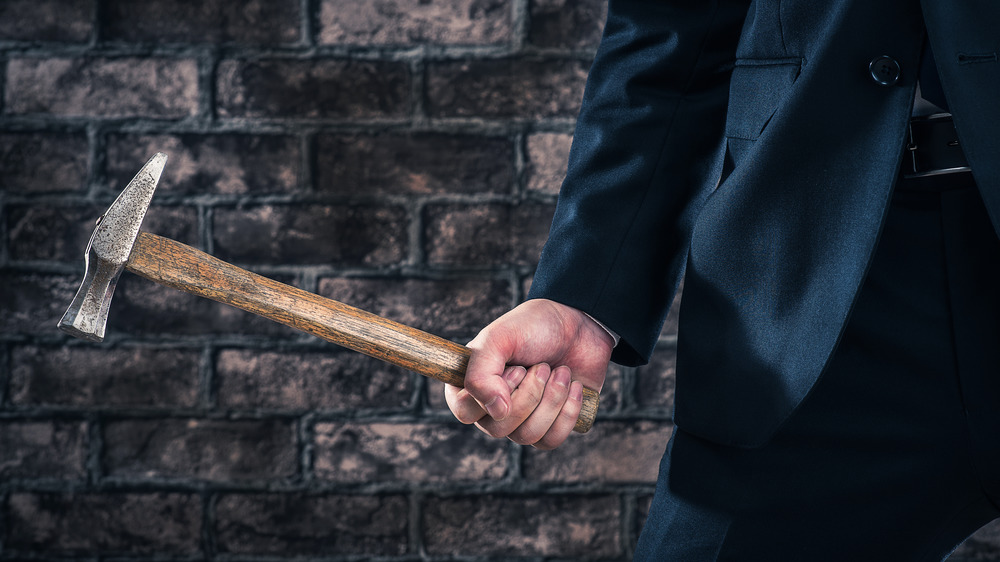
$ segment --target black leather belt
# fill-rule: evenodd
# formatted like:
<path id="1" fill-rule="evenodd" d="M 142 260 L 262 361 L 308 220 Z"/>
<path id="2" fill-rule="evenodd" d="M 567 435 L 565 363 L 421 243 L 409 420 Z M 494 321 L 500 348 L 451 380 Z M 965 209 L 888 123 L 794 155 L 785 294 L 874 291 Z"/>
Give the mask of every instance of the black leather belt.
<path id="1" fill-rule="evenodd" d="M 944 113 L 921 117 L 915 117 L 911 119 L 909 127 L 909 140 L 903 160 L 901 172 L 904 178 L 915 178 L 971 171 L 960 145 L 951 115 Z"/>

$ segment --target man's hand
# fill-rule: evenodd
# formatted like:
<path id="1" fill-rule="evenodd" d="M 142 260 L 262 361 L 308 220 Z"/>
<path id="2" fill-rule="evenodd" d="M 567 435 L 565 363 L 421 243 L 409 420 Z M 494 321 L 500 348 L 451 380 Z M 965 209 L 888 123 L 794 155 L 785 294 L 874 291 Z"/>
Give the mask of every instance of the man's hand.
<path id="1" fill-rule="evenodd" d="M 537 299 L 523 303 L 486 327 L 467 346 L 472 350 L 463 389 L 446 385 L 445 392 L 447 403 L 457 419 L 468 424 L 474 423 L 483 431 L 495 437 L 507 437 L 517 443 L 543 449 L 552 449 L 562 444 L 572 431 L 580 412 L 583 386 L 599 391 L 603 385 L 614 342 L 611 336 L 596 322 L 581 311 L 549 300 Z"/>

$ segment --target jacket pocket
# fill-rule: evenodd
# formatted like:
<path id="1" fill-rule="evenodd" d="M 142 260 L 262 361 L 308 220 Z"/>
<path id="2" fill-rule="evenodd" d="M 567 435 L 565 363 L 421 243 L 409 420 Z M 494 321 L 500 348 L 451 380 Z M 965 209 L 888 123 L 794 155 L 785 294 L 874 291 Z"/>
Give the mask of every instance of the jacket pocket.
<path id="1" fill-rule="evenodd" d="M 787 95 L 799 74 L 802 61 L 798 58 L 784 58 L 780 59 L 737 59 L 731 78 L 726 126 L 726 137 L 751 141 L 759 137 Z"/>

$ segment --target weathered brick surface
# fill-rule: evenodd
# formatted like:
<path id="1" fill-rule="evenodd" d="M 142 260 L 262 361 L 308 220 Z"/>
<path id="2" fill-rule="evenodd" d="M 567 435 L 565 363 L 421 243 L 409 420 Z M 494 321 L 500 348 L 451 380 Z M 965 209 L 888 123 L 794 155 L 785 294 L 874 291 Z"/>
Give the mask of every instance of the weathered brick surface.
<path id="1" fill-rule="evenodd" d="M 216 361 L 217 399 L 220 407 L 236 410 L 265 409 L 283 411 L 340 411 L 358 409 L 402 410 L 410 407 L 413 394 L 413 379 L 409 372 L 353 352 L 344 351 L 339 353 L 291 351 L 279 352 L 231 349 L 220 351 Z"/>
<path id="2" fill-rule="evenodd" d="M 108 422 L 103 431 L 105 446 L 102 463 L 110 476 L 132 480 L 145 478 L 164 479 L 190 478 L 220 482 L 244 482 L 249 481 L 286 480 L 296 477 L 298 470 L 293 423 L 280 419 L 260 421 L 244 420 L 155 419 Z"/>
<path id="3" fill-rule="evenodd" d="M 8 249 L 11 260 L 40 260 L 64 262 L 83 268 L 83 256 L 98 218 L 112 202 L 107 200 L 98 204 L 94 203 L 56 206 L 46 202 L 30 205 L 12 205 L 7 208 L 8 236 Z M 143 224 L 145 228 L 160 235 L 186 242 L 196 242 L 197 215 L 193 208 L 152 206 L 148 211 Z"/>
<path id="4" fill-rule="evenodd" d="M 429 43 L 436 44 L 483 45 L 511 42 L 513 33 L 511 0 L 448 0 L 433 2 L 418 0 L 395 0 L 359 3 L 349 0 L 323 0 L 321 4 L 319 42 L 325 44 L 370 45 L 400 45 Z"/>
<path id="5" fill-rule="evenodd" d="M 94 228 L 94 220 L 104 211 L 98 206 L 63 206 L 57 207 L 47 204 L 27 206 L 11 206 L 7 208 L 8 236 L 8 249 L 10 258 L 14 260 L 48 260 L 72 262 L 80 262 Z"/>
<path id="6" fill-rule="evenodd" d="M 549 453 L 526 448 L 524 474 L 527 479 L 549 482 L 604 482 L 627 483 L 655 483 L 659 461 L 671 432 L 670 424 L 645 421 L 633 422 L 599 422 L 586 434 Z"/>
<path id="7" fill-rule="evenodd" d="M 493 266 L 505 264 L 528 265 L 536 264 L 550 225 L 554 207 L 548 205 L 460 204 L 429 205 L 425 212 L 425 228 L 426 252 L 429 263 L 436 265 L 471 266 Z"/>
<path id="8" fill-rule="evenodd" d="M 338 482 L 358 483 L 382 481 L 440 482 L 494 481 L 503 479 L 509 471 L 508 453 L 505 443 L 474 432 L 461 425 L 347 422 L 343 423 L 318 423 L 315 428 L 316 451 L 315 471 L 318 478 Z"/>
<path id="9" fill-rule="evenodd" d="M 600 40 L 607 7 L 607 0 L 532 0 L 531 5 L 531 26 L 529 38 L 532 43 L 540 47 L 559 48 L 595 48 Z"/>
<path id="10" fill-rule="evenodd" d="M 549 453 L 491 438 L 452 419 L 441 384 L 251 314 L 125 273 L 117 284 L 103 345 L 73 340 L 54 327 L 81 283 L 84 250 L 96 220 L 149 157 L 161 150 L 170 156 L 142 227 L 299 288 L 327 296 L 462 343 L 526 295 L 563 178 L 586 74 L 600 34 L 607 0 L 0 0 L 0 560 L 212 561 L 265 560 L 396 561 L 629 560 L 648 510 L 659 459 L 670 433 L 678 311 L 671 310 L 650 366 L 609 369 L 594 430 Z M 967 541 L 955 557 L 1000 561 L 996 524 Z"/>
<path id="11" fill-rule="evenodd" d="M 531 190 L 550 195 L 557 195 L 565 176 L 572 135 L 563 133 L 537 133 L 530 135 L 527 139 L 527 152 L 529 164 L 527 168 L 528 178 L 527 187 Z"/>
<path id="12" fill-rule="evenodd" d="M 315 205 L 307 206 L 270 205 L 243 209 L 219 208 L 215 214 L 215 252 L 220 258 L 241 263 L 327 264 L 379 266 L 392 265 L 403 261 L 407 257 L 408 237 L 408 216 L 402 208 L 391 206 L 353 205 Z"/>
<path id="13" fill-rule="evenodd" d="M 191 408 L 198 404 L 199 390 L 200 352 L 189 349 L 157 349 L 145 347 L 117 347 L 110 349 L 89 345 L 57 348 L 49 346 L 35 346 L 17 347 L 13 349 L 9 399 L 12 404 L 22 407 L 37 405 L 81 408 L 96 407 L 170 407 Z"/>
<path id="14" fill-rule="evenodd" d="M 340 195 L 363 194 L 390 195 L 463 194 L 486 193 L 504 194 L 510 192 L 515 171 L 513 142 L 505 138 L 464 135 L 448 135 L 433 133 L 350 135 L 322 136 L 318 139 L 318 189 Z"/>
<path id="15" fill-rule="evenodd" d="M 7 530 L 4 546 L 5 552 L 50 556 L 83 555 L 151 555 L 157 553 L 168 555 L 193 555 L 201 550 L 202 509 L 200 500 L 196 495 L 177 493 L 13 493 L 8 500 L 5 512 Z"/>
<path id="16" fill-rule="evenodd" d="M 95 6 L 95 0 L 4 0 L 0 5 L 0 41 L 37 41 L 81 43 L 86 41 L 90 38 L 93 28 L 92 14 Z"/>
<path id="17" fill-rule="evenodd" d="M 606 558 L 621 556 L 619 516 L 620 508 L 618 498 L 613 496 L 487 496 L 441 498 L 430 497 L 425 500 L 424 532 L 429 553 L 436 555 L 466 556 L 487 554 L 506 557 L 551 556 L 574 559 L 585 558 Z"/>
<path id="18" fill-rule="evenodd" d="M 408 501 L 400 495 L 332 495 L 253 494 L 249 495 L 226 495 L 220 498 L 216 507 L 215 531 L 219 553 L 326 557 L 332 555 L 392 556 L 406 553 L 409 547 Z"/>
<path id="19" fill-rule="evenodd" d="M 333 59 L 304 60 L 292 59 L 268 59 L 264 60 L 226 60 L 219 64 L 217 87 L 218 111 L 221 117 L 362 119 L 400 117 L 409 112 L 412 102 L 409 97 L 411 75 L 405 65 L 399 62 Z"/>
<path id="20" fill-rule="evenodd" d="M 105 3 L 103 35 L 108 40 L 146 43 L 161 42 L 205 43 L 213 44 L 222 43 L 284 44 L 297 42 L 300 38 L 300 3 L 296 0 L 277 0 L 242 2 L 222 0 L 151 0 L 140 2 L 125 0 L 109 0 Z"/>
<path id="21" fill-rule="evenodd" d="M 34 272 L 8 271 L 0 271 L 0 308 L 3 312 L 0 316 L 0 333 L 6 338 L 15 338 L 22 336 L 51 335 L 80 284 L 80 279 L 76 276 L 65 276 Z"/>
<path id="22" fill-rule="evenodd" d="M 0 421 L 0 482 L 22 479 L 61 479 L 71 482 L 81 482 L 86 478 L 87 440 L 87 423 L 78 421 L 22 420 Z"/>
<path id="23" fill-rule="evenodd" d="M 198 73 L 196 61 L 188 59 L 158 58 L 116 58 L 96 57 L 83 59 L 61 58 L 13 58 L 7 64 L 7 76 L 5 94 L 5 112 L 15 114 L 48 114 L 71 117 L 149 117 L 163 119 L 179 119 L 195 115 L 198 105 L 197 89 Z"/>
<path id="24" fill-rule="evenodd" d="M 428 112 L 436 117 L 537 118 L 560 117 L 575 117 L 578 112 L 589 63 L 577 60 L 502 59 L 498 60 L 479 60 L 445 61 L 430 65 L 428 69 Z"/>
<path id="25" fill-rule="evenodd" d="M 136 163 L 143 162 L 159 151 L 169 155 L 166 170 L 157 187 L 157 193 L 202 195 L 211 194 L 231 195 L 292 193 L 300 188 L 302 154 L 299 139 L 289 135 L 250 135 L 246 134 L 220 135 L 183 134 L 179 135 L 113 135 L 108 140 L 107 168 L 111 189 L 118 190 L 125 186 L 137 172 Z"/>
<path id="26" fill-rule="evenodd" d="M 0 184 L 7 193 L 31 194 L 61 192 L 78 192 L 85 186 L 87 178 L 89 149 L 86 135 L 82 131 L 54 132 L 0 133 Z"/>
<path id="27" fill-rule="evenodd" d="M 661 408 L 669 411 L 673 409 L 675 378 L 676 348 L 672 345 L 668 344 L 661 344 L 655 349 L 650 361 L 647 365 L 638 368 L 635 375 L 637 391 L 636 396 L 637 406 L 644 408 Z"/>

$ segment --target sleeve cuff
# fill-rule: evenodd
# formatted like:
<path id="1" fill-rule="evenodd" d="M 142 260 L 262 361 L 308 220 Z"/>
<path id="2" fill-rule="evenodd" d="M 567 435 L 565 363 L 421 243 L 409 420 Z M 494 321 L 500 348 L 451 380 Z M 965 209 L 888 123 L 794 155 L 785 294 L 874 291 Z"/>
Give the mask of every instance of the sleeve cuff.
<path id="1" fill-rule="evenodd" d="M 612 337 L 613 341 L 613 348 L 617 346 L 621 338 L 618 334 L 609 328 L 604 324 L 589 314 L 585 312 L 583 313 L 593 321 Z"/>

